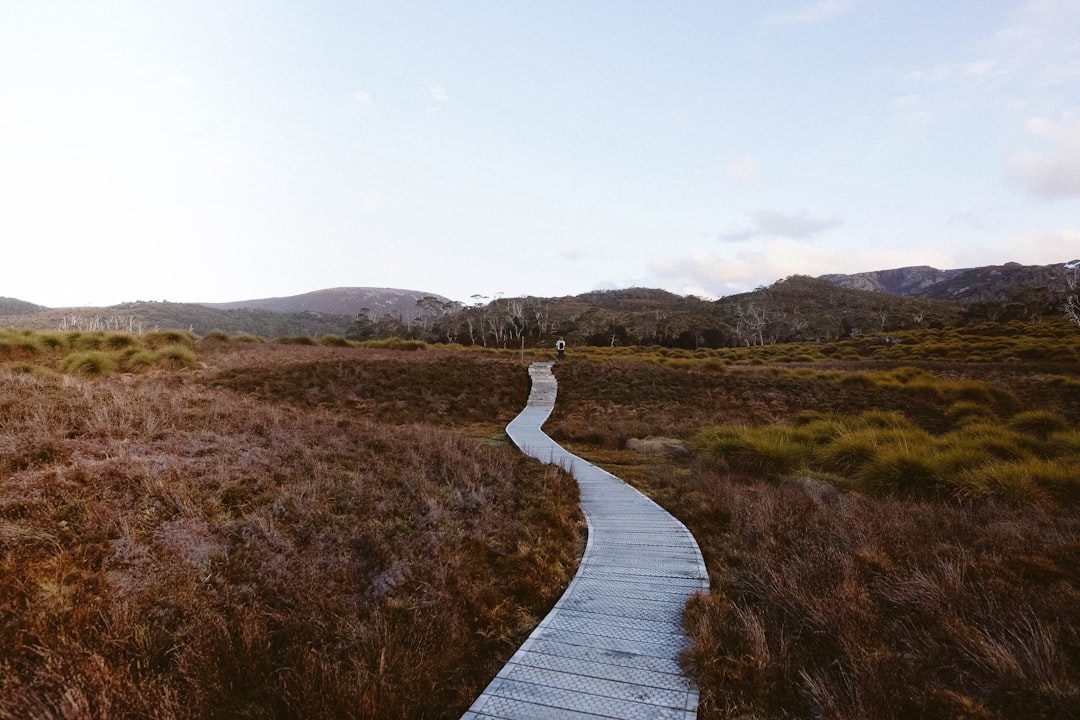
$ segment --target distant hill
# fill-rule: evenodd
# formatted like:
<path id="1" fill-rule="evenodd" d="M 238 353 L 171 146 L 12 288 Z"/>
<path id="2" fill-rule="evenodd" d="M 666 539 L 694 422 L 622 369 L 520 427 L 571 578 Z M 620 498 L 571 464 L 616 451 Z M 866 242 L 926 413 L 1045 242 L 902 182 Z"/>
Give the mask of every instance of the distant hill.
<path id="1" fill-rule="evenodd" d="M 136 302 L 104 308 L 51 309 L 0 297 L 0 327 L 135 330 L 182 328 L 204 335 L 214 330 L 271 338 L 336 334 L 359 340 L 396 337 L 497 347 L 552 346 L 559 336 L 576 345 L 656 345 L 681 348 L 718 347 L 784 342 L 822 341 L 872 332 L 889 332 L 917 326 L 945 327 L 990 321 L 1038 321 L 1044 316 L 1060 315 L 1071 290 L 1069 283 L 1080 277 L 1080 261 L 1041 266 L 1004 265 L 948 270 L 919 266 L 848 275 L 792 276 L 750 292 L 711 300 L 640 287 L 586 293 L 567 297 L 500 297 L 484 305 L 463 306 L 433 293 L 401 289 L 349 287 L 320 290 L 300 295 L 220 303 Z"/>
<path id="2" fill-rule="evenodd" d="M 434 298 L 437 309 L 444 312 L 456 309 L 459 305 L 442 296 L 413 290 L 350 287 L 321 290 L 294 296 L 214 303 L 135 302 L 100 308 L 74 308 L 52 309 L 17 300 L 0 299 L 0 326 L 43 329 L 120 330 L 189 329 L 202 336 L 216 329 L 231 334 L 248 334 L 269 338 L 303 335 L 318 337 L 329 334 L 346 335 L 353 331 L 358 314 L 365 313 L 370 319 L 393 318 L 392 326 L 399 335 L 425 313 L 416 301 L 428 297 Z"/>
<path id="3" fill-rule="evenodd" d="M 277 312 L 255 308 L 225 309 L 212 308 L 199 304 L 163 302 L 135 302 L 101 308 L 77 308 L 55 309 L 42 308 L 34 312 L 17 315 L 0 316 L 0 327 L 93 331 L 91 330 L 109 330 L 137 332 L 165 329 L 186 329 L 202 335 L 218 330 L 231 334 L 248 334 L 266 338 L 306 335 L 317 337 L 329 334 L 346 334 L 352 326 L 356 316 L 334 315 L 309 312 Z"/>
<path id="4" fill-rule="evenodd" d="M 12 298 L 0 297 L 0 316 L 9 315 L 23 315 L 33 313 L 45 309 L 43 306 Z"/>
<path id="5" fill-rule="evenodd" d="M 941 270 L 928 266 L 913 266 L 901 268 L 852 274 L 830 274 L 819 276 L 820 279 L 842 288 L 905 296 L 918 296 L 928 289 L 948 281 L 968 270 Z"/>
<path id="6" fill-rule="evenodd" d="M 919 297 L 968 303 L 997 302 L 1010 300 L 1020 290 L 1044 289 L 1053 294 L 1063 293 L 1068 289 L 1066 276 L 1079 261 L 1072 262 L 1038 266 L 1027 266 L 1016 263 L 962 269 L 942 270 L 926 266 L 917 266 L 845 275 L 841 274 L 824 275 L 819 278 L 842 288 L 873 291 L 893 295 Z"/>
<path id="7" fill-rule="evenodd" d="M 334 315 L 356 316 L 366 310 L 369 317 L 374 319 L 389 315 L 407 322 L 415 321 L 421 314 L 417 301 L 425 297 L 433 297 L 442 303 L 453 303 L 449 299 L 433 293 L 403 289 L 356 287 L 341 287 L 314 291 L 298 295 L 220 303 L 200 303 L 208 307 L 222 309 L 242 309 L 253 308 L 282 313 L 316 313 Z"/>

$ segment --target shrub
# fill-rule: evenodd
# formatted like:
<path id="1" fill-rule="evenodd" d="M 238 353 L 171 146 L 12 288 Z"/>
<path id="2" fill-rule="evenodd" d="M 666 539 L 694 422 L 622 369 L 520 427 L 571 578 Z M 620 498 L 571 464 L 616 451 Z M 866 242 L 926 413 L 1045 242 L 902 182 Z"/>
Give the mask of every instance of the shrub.
<path id="1" fill-rule="evenodd" d="M 89 351 L 72 353 L 64 358 L 60 365 L 62 371 L 69 374 L 93 377 L 99 377 L 111 374 L 118 369 L 119 363 L 115 354 L 101 351 Z"/>
<path id="2" fill-rule="evenodd" d="M 60 375 L 53 369 L 36 364 L 25 362 L 5 366 L 4 369 L 10 372 L 22 375 L 25 375 L 37 378 L 50 379 L 55 379 Z"/>
<path id="3" fill-rule="evenodd" d="M 973 422 L 984 422 L 993 421 L 998 418 L 992 409 L 981 403 L 969 401 L 957 401 L 950 406 L 945 415 L 951 426 L 958 427 Z"/>
<path id="4" fill-rule="evenodd" d="M 720 428 L 705 432 L 705 436 L 699 440 L 699 446 L 713 456 L 725 460 L 733 470 L 749 474 L 787 474 L 802 466 L 809 455 L 809 448 L 797 439 L 791 431 L 783 428 L 764 427 L 760 428 Z"/>
<path id="5" fill-rule="evenodd" d="M 147 333 L 142 336 L 144 344 L 153 349 L 159 348 L 172 345 L 192 345 L 197 339 L 193 332 L 176 329 L 172 330 L 156 331 Z"/>
<path id="6" fill-rule="evenodd" d="M 806 420 L 806 417 L 795 420 L 800 431 L 800 436 L 804 437 L 812 443 L 818 445 L 822 445 L 830 442 L 851 430 L 850 425 L 839 417 L 819 417 L 799 426 L 798 423 Z"/>
<path id="7" fill-rule="evenodd" d="M 196 354 L 188 347 L 184 345 L 171 345 L 160 348 L 153 355 L 153 360 L 155 364 L 163 364 L 173 368 L 183 368 L 196 366 L 198 362 Z"/>
<path id="8" fill-rule="evenodd" d="M 360 346 L 368 348 L 412 351 L 425 350 L 429 347 L 426 342 L 415 340 L 405 340 L 397 337 L 384 340 L 371 340 L 362 342 Z M 499 354 L 498 349 L 488 348 L 483 348 L 478 351 L 487 354 Z"/>
<path id="9" fill-rule="evenodd" d="M 1034 448 L 1034 441 L 999 424 L 986 422 L 972 422 L 941 437 L 942 444 L 949 447 L 967 447 L 999 460 L 1017 460 L 1028 456 Z"/>
<path id="10" fill-rule="evenodd" d="M 103 333 L 97 332 L 87 332 L 73 331 L 67 333 L 65 339 L 68 347 L 74 350 L 98 350 L 102 348 L 104 337 Z"/>
<path id="11" fill-rule="evenodd" d="M 877 492 L 904 496 L 923 497 L 937 494 L 943 487 L 944 483 L 939 474 L 939 469 L 926 454 L 918 449 L 898 446 L 883 448 L 874 460 L 863 466 L 856 477 L 857 487 Z"/>
<path id="12" fill-rule="evenodd" d="M 958 482 L 961 475 L 966 472 L 992 462 L 997 462 L 997 459 L 980 448 L 969 444 L 959 444 L 957 445 L 944 445 L 937 450 L 934 461 L 940 472 L 943 480 L 947 482 Z"/>
<path id="13" fill-rule="evenodd" d="M 38 335 L 42 347 L 51 350 L 56 350 L 68 347 L 68 341 L 66 336 L 60 333 L 54 332 L 45 332 Z"/>
<path id="14" fill-rule="evenodd" d="M 138 344 L 134 336 L 123 333 L 110 333 L 104 337 L 101 344 L 105 349 L 112 350 L 122 350 L 134 346 Z"/>
<path id="15" fill-rule="evenodd" d="M 349 340 L 339 335 L 330 334 L 322 337 L 320 341 L 322 345 L 333 347 L 349 347 L 353 344 Z"/>
<path id="16" fill-rule="evenodd" d="M 916 429 L 915 424 L 911 420 L 901 413 L 889 411 L 869 411 L 860 415 L 858 419 L 861 424 L 869 428 L 884 429 Z"/>
<path id="17" fill-rule="evenodd" d="M 1080 430 L 1071 429 L 1055 433 L 1048 438 L 1046 446 L 1048 454 L 1052 457 L 1059 458 L 1064 462 L 1071 462 L 1075 464 L 1080 464 Z"/>
<path id="18" fill-rule="evenodd" d="M 880 440 L 873 431 L 862 430 L 842 434 L 818 449 L 816 453 L 816 465 L 827 472 L 847 477 L 853 477 L 865 467 L 878 459 Z"/>
<path id="19" fill-rule="evenodd" d="M 959 491 L 963 494 L 1000 497 L 1008 500 L 1029 503 L 1037 503 L 1045 500 L 1051 485 L 1064 486 L 1071 474 L 1064 473 L 1060 467 L 1035 458 L 1029 458 L 1021 461 L 1001 462 L 989 462 L 961 474 L 958 479 Z"/>
<path id="20" fill-rule="evenodd" d="M 975 403 L 990 403 L 993 398 L 992 389 L 985 383 L 977 381 L 955 381 L 941 384 L 943 393 L 946 398 L 955 401 L 967 401 Z"/>
<path id="21" fill-rule="evenodd" d="M 155 361 L 155 354 L 149 350 L 142 349 L 132 351 L 125 355 L 124 360 L 124 366 L 129 369 L 141 369 L 151 367 Z"/>
<path id="22" fill-rule="evenodd" d="M 933 384 L 938 380 L 930 373 L 923 369 L 910 366 L 903 366 L 882 374 L 880 379 L 883 383 L 891 381 L 903 385 L 917 383 Z"/>
<path id="23" fill-rule="evenodd" d="M 39 353 L 42 349 L 42 343 L 36 335 L 28 335 L 20 333 L 0 333 L 0 359 L 26 359 Z"/>
<path id="24" fill-rule="evenodd" d="M 1080 392 L 1080 379 L 1067 376 L 1056 375 L 1048 378 L 1047 383 L 1052 387 L 1062 390 L 1074 392 Z"/>
<path id="25" fill-rule="evenodd" d="M 317 345 L 316 341 L 309 336 L 290 336 L 288 337 L 281 337 L 274 340 L 275 343 L 285 345 L 313 346 Z"/>
<path id="26" fill-rule="evenodd" d="M 1044 410 L 1033 410 L 1015 414 L 1007 423 L 1008 427 L 1016 431 L 1034 436 L 1044 440 L 1048 439 L 1052 434 L 1069 429 L 1070 425 L 1064 417 L 1057 413 Z"/>

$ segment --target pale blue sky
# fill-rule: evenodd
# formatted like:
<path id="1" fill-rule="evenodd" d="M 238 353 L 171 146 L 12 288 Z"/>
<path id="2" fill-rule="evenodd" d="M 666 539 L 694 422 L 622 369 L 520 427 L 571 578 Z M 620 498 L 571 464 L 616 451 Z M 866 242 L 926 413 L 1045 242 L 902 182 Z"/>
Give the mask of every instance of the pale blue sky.
<path id="1" fill-rule="evenodd" d="M 912 2 L 908 0 L 799 0 L 768 2 L 250 2 L 192 0 L 67 2 L 3 0 L 0 9 L 0 294 L 52 306 L 111 304 L 127 300 L 218 301 L 293 294 L 334 286 L 380 286 L 426 290 L 467 302 L 471 295 L 560 295 L 636 285 L 714 296 L 732 294 L 796 273 L 854 272 L 919 264 L 947 268 L 1009 262 L 1044 264 L 1080 257 L 1080 3 L 1075 0 Z"/>

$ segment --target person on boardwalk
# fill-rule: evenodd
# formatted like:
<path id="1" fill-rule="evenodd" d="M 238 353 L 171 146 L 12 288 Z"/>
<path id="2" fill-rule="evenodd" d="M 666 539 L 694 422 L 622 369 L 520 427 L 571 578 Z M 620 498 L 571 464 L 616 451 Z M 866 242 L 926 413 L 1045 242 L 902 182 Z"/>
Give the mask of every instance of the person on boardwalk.
<path id="1" fill-rule="evenodd" d="M 565 362 L 565 352 L 566 344 L 563 338 L 558 338 L 560 339 L 556 342 L 557 358 L 559 362 Z"/>

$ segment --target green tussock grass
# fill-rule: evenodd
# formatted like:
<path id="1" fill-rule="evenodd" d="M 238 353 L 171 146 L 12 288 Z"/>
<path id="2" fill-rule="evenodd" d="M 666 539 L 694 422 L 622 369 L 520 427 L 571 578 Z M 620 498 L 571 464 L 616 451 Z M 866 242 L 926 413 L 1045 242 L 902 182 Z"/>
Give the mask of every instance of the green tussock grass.
<path id="1" fill-rule="evenodd" d="M 141 337 L 142 342 L 141 344 L 152 349 L 157 349 L 167 346 L 183 345 L 188 346 L 192 345 L 198 338 L 194 333 L 183 330 L 164 330 L 145 333 Z"/>
<path id="2" fill-rule="evenodd" d="M 176 344 L 164 346 L 153 352 L 152 356 L 154 364 L 163 364 L 175 369 L 181 368 L 194 367 L 199 362 L 195 353 L 190 347 L 185 345 Z"/>
<path id="3" fill-rule="evenodd" d="M 1046 439 L 1055 433 L 1068 430 L 1070 426 L 1069 422 L 1058 413 L 1044 410 L 1034 410 L 1018 413 L 1008 420 L 1008 427 L 1018 432 Z"/>
<path id="4" fill-rule="evenodd" d="M 1043 411 L 1024 412 L 1004 423 L 989 414 L 964 406 L 954 429 L 936 436 L 918 427 L 902 414 L 894 412 L 869 412 L 849 417 L 805 413 L 796 425 L 760 427 L 721 426 L 704 429 L 696 435 L 691 445 L 701 454 L 724 461 L 731 470 L 746 475 L 801 474 L 831 478 L 848 488 L 869 493 L 920 497 L 985 495 L 1038 503 L 1051 496 L 1070 501 L 1080 500 L 1075 462 L 1080 446 L 1076 431 L 1066 431 L 1064 417 Z"/>
<path id="5" fill-rule="evenodd" d="M 412 351 L 425 350 L 429 348 L 428 343 L 422 341 L 397 338 L 391 338 L 384 340 L 370 340 L 360 343 L 360 347 L 375 349 L 397 350 Z M 483 348 L 479 351 L 488 350 L 492 354 L 513 354 L 514 351 L 510 350 L 503 352 L 496 349 Z"/>
<path id="6" fill-rule="evenodd" d="M 803 465 L 809 449 L 799 434 L 791 429 L 771 427 L 754 428 L 720 428 L 706 432 L 697 441 L 699 447 L 706 448 L 708 453 L 727 462 L 733 470 L 750 474 L 786 474 L 794 471 Z"/>
<path id="7" fill-rule="evenodd" d="M 55 331 L 22 331 L 0 330 L 0 362 L 13 362 L 33 360 L 35 365 L 48 370 L 90 378 L 103 378 L 118 372 L 136 372 L 156 367 L 175 369 L 195 367 L 199 362 L 194 347 L 195 335 L 185 331 L 162 331 L 142 334 L 118 332 L 80 331 L 61 332 Z"/>
<path id="8" fill-rule="evenodd" d="M 30 331 L 11 330 L 0 328 L 0 361 L 11 361 L 28 359 L 52 348 L 41 333 Z"/>
<path id="9" fill-rule="evenodd" d="M 953 403 L 944 414 L 950 425 L 955 427 L 971 423 L 994 421 L 998 418 L 994 411 L 989 407 L 979 402 L 962 400 Z"/>
<path id="10" fill-rule="evenodd" d="M 274 342 L 278 344 L 287 345 L 313 346 L 317 344 L 314 338 L 307 336 L 291 336 L 278 338 Z"/>
<path id="11" fill-rule="evenodd" d="M 320 340 L 320 344 L 331 347 L 352 347 L 353 343 L 347 339 L 339 335 L 334 335 L 332 334 L 323 336 Z"/>
<path id="12" fill-rule="evenodd" d="M 109 375 L 117 371 L 121 365 L 117 354 L 101 351 L 83 351 L 69 354 L 60 362 L 60 367 L 63 372 L 74 375 L 80 375 L 90 377 L 101 377 Z"/>

